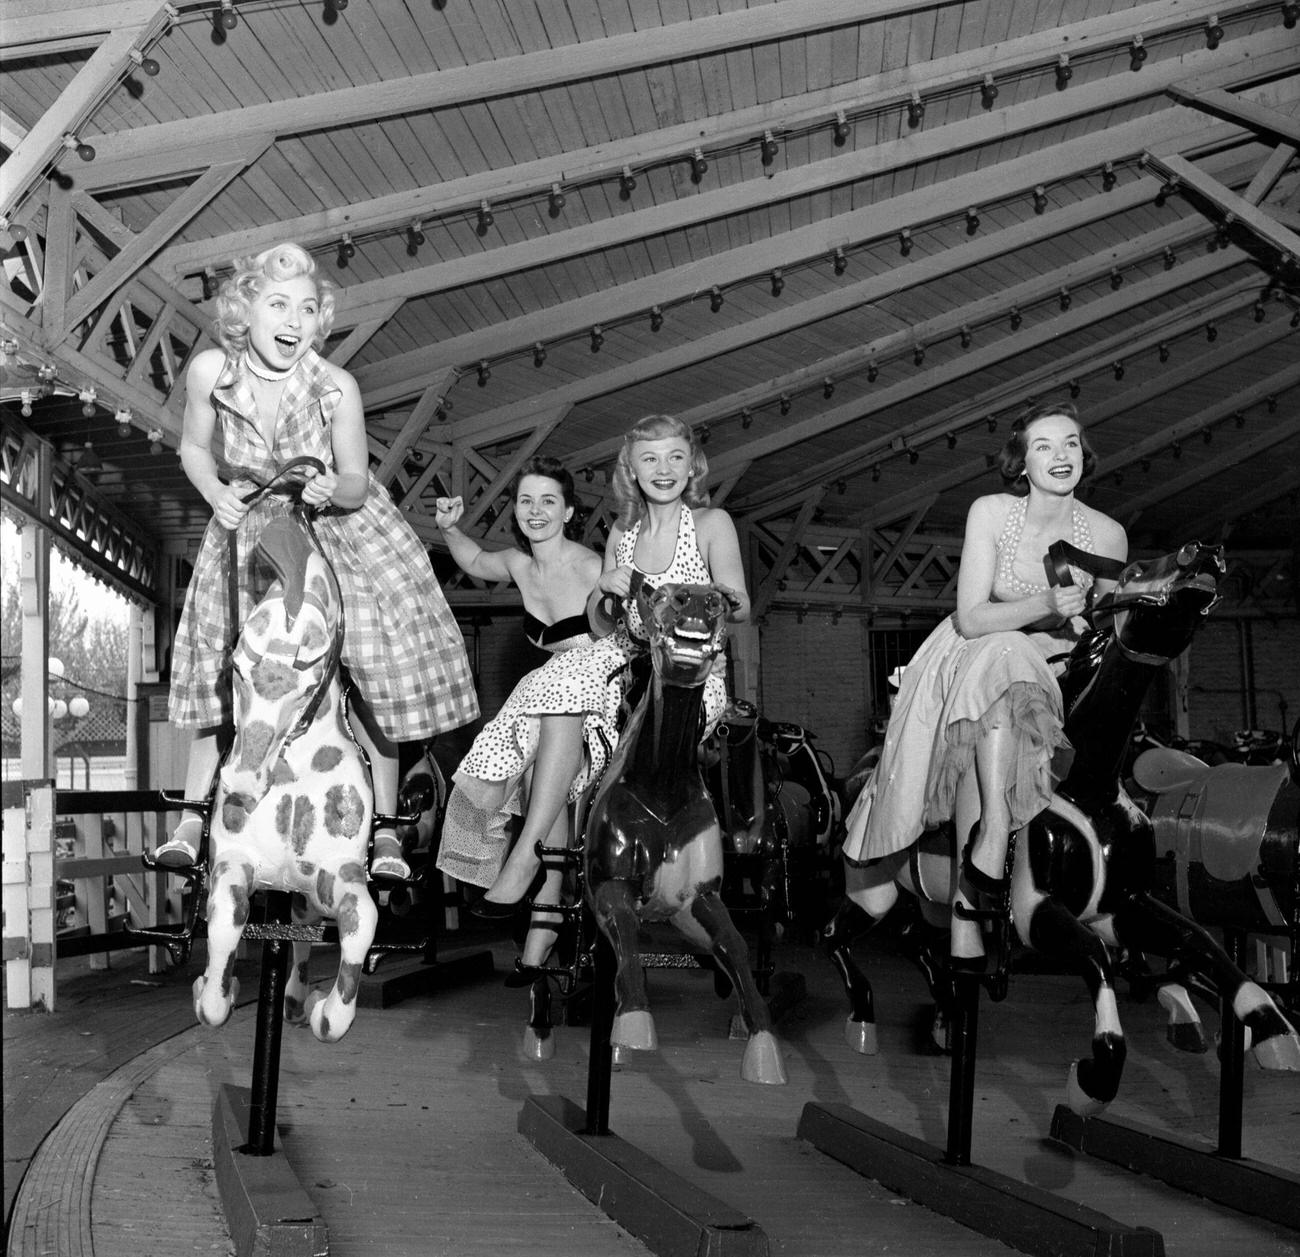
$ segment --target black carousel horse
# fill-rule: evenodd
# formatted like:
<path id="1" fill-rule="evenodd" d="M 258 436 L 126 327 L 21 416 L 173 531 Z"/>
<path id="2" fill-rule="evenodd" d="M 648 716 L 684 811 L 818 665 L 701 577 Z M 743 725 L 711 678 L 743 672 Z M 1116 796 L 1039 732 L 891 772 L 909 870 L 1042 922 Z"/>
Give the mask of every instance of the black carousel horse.
<path id="1" fill-rule="evenodd" d="M 739 996 L 741 1014 L 749 1034 L 741 1075 L 748 1081 L 779 1084 L 786 1081 L 780 1051 L 771 1029 L 771 1018 L 750 970 L 748 950 L 721 897 L 723 850 L 721 827 L 701 772 L 698 750 L 704 683 L 724 648 L 730 606 L 722 592 L 713 586 L 666 584 L 654 589 L 640 584 L 633 590 L 648 634 L 652 674 L 645 692 L 630 716 L 584 820 L 586 901 L 615 954 L 617 1011 L 609 1041 L 616 1049 L 651 1050 L 658 1045 L 636 938 L 641 922 L 670 921 L 690 943 L 708 950 Z"/>
<path id="2" fill-rule="evenodd" d="M 1095 622 L 1111 621 L 1077 643 L 1061 682 L 1072 759 L 1059 767 L 1057 789 L 1049 806 L 1016 836 L 1010 904 L 1016 934 L 1026 946 L 1061 957 L 1082 972 L 1094 1002 L 1095 1022 L 1091 1056 L 1072 1065 L 1067 1090 L 1070 1107 L 1083 1115 L 1099 1112 L 1117 1093 L 1126 1054 L 1114 996 L 1115 968 L 1109 947 L 1164 956 L 1208 982 L 1246 1027 L 1256 1059 L 1264 1068 L 1300 1070 L 1300 1040 L 1269 995 L 1243 972 L 1209 933 L 1153 894 L 1156 858 L 1152 823 L 1120 785 L 1120 769 L 1139 707 L 1153 676 L 1184 650 L 1217 600 L 1217 587 L 1224 570 L 1221 548 L 1192 543 L 1172 554 L 1123 568 L 1116 589 L 1094 609 Z M 868 886 L 843 905 L 824 933 L 825 946 L 844 977 L 852 1008 L 845 1035 L 858 1050 L 874 1051 L 872 988 L 849 954 L 850 943 L 891 908 L 903 888 L 919 898 L 930 922 L 939 921 L 950 903 L 955 860 L 951 834 L 934 833 L 904 853 L 867 865 Z M 1052 549 L 1057 572 L 1068 571 L 1065 561 L 1100 571 L 1103 563 L 1060 542 Z M 941 1003 L 950 986 L 942 958 L 930 953 L 931 989 Z M 1006 947 L 1000 964 L 1001 993 L 1005 993 Z"/>

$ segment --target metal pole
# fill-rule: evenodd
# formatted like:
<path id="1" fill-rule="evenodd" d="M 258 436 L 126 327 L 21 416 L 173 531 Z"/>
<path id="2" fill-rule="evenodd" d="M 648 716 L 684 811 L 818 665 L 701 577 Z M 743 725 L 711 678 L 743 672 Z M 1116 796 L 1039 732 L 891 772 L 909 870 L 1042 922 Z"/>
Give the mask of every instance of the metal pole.
<path id="1" fill-rule="evenodd" d="M 612 947 L 602 930 L 597 930 L 593 969 L 593 999 L 590 1043 L 585 1134 L 606 1135 L 610 1133 L 609 1118 L 612 1065 L 612 1050 L 610 1038 L 616 1007 L 615 985 L 616 959 Z"/>
<path id="2" fill-rule="evenodd" d="M 958 971 L 953 975 L 954 1005 L 952 1024 L 952 1060 L 950 1082 L 948 1136 L 945 1163 L 956 1166 L 970 1165 L 979 996 L 981 981 L 980 975 Z"/>
<path id="3" fill-rule="evenodd" d="M 264 943 L 254 1048 L 248 1142 L 243 1151 L 254 1156 L 271 1156 L 274 1150 L 280 1050 L 283 1021 L 283 1005 L 292 944 L 282 939 L 266 939 Z M 267 891 L 267 924 L 287 924 L 290 919 L 290 895 L 282 891 Z"/>
<path id="4" fill-rule="evenodd" d="M 1242 1155 L 1243 1086 L 1244 1082 L 1244 1027 L 1233 1011 L 1230 999 L 1223 998 L 1221 1010 L 1220 1086 L 1219 1118 L 1217 1155 L 1238 1160 Z M 1238 928 L 1224 929 L 1224 948 L 1235 965 L 1240 969 L 1244 965 L 1246 952 L 1245 933 Z"/>

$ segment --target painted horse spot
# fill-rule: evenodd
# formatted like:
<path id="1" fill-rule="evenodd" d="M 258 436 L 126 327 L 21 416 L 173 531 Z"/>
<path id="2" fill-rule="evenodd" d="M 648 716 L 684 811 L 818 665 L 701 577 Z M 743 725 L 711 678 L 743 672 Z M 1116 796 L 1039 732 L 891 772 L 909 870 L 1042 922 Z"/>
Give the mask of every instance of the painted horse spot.
<path id="1" fill-rule="evenodd" d="M 302 855 L 316 830 L 316 809 L 310 798 L 305 795 L 299 795 L 294 800 L 293 818 L 290 839 L 295 854 Z"/>
<path id="2" fill-rule="evenodd" d="M 243 831 L 255 802 L 246 796 L 238 794 L 230 794 L 225 797 L 222 807 L 222 823 L 228 832 L 237 834 Z"/>
<path id="3" fill-rule="evenodd" d="M 335 784 L 327 790 L 323 820 L 326 831 L 332 836 L 352 839 L 359 833 L 365 809 L 363 799 L 355 786 Z"/>
<path id="4" fill-rule="evenodd" d="M 291 784 L 297 780 L 296 774 L 286 761 L 282 758 L 275 763 L 270 776 L 270 782 L 272 786 L 281 786 Z"/>
<path id="5" fill-rule="evenodd" d="M 254 691 L 260 698 L 270 702 L 277 702 L 298 689 L 298 678 L 293 668 L 277 659 L 267 656 L 259 660 L 252 668 L 250 678 Z"/>
<path id="6" fill-rule="evenodd" d="M 321 746 L 314 754 L 311 761 L 312 772 L 323 773 L 331 771 L 343 760 L 343 748 L 336 746 Z"/>
<path id="7" fill-rule="evenodd" d="M 332 907 L 336 879 L 334 874 L 328 870 L 322 868 L 318 873 L 316 879 L 316 895 L 321 905 L 325 907 Z"/>
<path id="8" fill-rule="evenodd" d="M 293 801 L 292 796 L 285 794 L 277 801 L 275 812 L 275 831 L 283 840 L 289 840 Z"/>
<path id="9" fill-rule="evenodd" d="M 271 725 L 264 721 L 251 720 L 241 729 L 237 738 L 239 753 L 237 769 L 244 772 L 256 772 L 266 760 L 275 732 Z"/>

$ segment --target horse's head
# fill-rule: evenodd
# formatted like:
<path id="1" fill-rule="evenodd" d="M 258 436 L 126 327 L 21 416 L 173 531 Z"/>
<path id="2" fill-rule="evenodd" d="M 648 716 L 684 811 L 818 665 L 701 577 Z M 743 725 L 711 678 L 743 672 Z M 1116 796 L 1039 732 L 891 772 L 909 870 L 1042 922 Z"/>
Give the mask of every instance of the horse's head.
<path id="1" fill-rule="evenodd" d="M 1129 564 L 1121 574 L 1116 588 L 1097 604 L 1094 620 L 1113 618 L 1114 637 L 1125 655 L 1140 662 L 1166 663 L 1187 648 L 1193 634 L 1218 601 L 1218 585 L 1226 570 L 1222 546 L 1209 546 L 1192 541 L 1174 553 Z"/>
<path id="2" fill-rule="evenodd" d="M 650 653 L 656 674 L 664 684 L 686 687 L 702 685 L 723 649 L 729 617 L 729 602 L 716 586 L 668 583 L 651 590 L 643 589 L 639 596 L 641 617 L 649 635 Z"/>
<path id="3" fill-rule="evenodd" d="M 333 570 L 294 520 L 275 520 L 265 529 L 258 548 L 278 576 L 243 626 L 232 660 L 236 736 L 222 771 L 227 809 L 251 811 L 271 787 L 274 769 L 286 745 L 308 729 L 337 673 L 340 647 L 341 599 Z M 232 815 L 227 828 L 242 828 Z"/>

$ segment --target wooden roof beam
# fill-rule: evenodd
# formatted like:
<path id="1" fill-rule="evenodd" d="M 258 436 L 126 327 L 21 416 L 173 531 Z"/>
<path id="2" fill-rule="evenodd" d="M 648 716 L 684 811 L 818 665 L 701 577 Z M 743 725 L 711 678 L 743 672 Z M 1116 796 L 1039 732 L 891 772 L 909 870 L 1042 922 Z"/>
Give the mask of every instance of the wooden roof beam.
<path id="1" fill-rule="evenodd" d="M 1182 73 L 1181 64 L 1173 63 L 1146 75 L 1103 80 L 1072 91 L 1030 101 L 889 142 L 811 162 L 789 170 L 568 229 L 350 286 L 340 296 L 339 325 L 368 318 L 371 304 L 386 303 L 398 297 L 415 298 L 550 264 L 799 198 L 999 140 L 1158 94 L 1159 87 Z M 840 236 L 836 244 L 853 244 L 852 237 Z M 1194 56 L 1207 59 L 1211 54 L 1204 50 Z"/>
<path id="2" fill-rule="evenodd" d="M 1123 505 L 1125 528 L 1131 530 L 1148 508 L 1216 476 L 1221 472 L 1246 461 L 1300 435 L 1300 412 L 1293 412 L 1273 423 L 1265 432 L 1249 440 L 1233 442 L 1230 447 L 1214 458 L 1204 462 L 1180 476 L 1176 476 L 1163 481 L 1160 486 L 1126 501 Z"/>
<path id="3" fill-rule="evenodd" d="M 1175 83 L 1167 90 L 1170 96 L 1181 103 L 1228 121 L 1236 122 L 1275 142 L 1279 141 L 1300 145 L 1300 119 L 1282 113 L 1277 110 L 1260 106 L 1242 97 L 1220 89 L 1188 93 Z"/>
<path id="4" fill-rule="evenodd" d="M 665 375 L 876 301 L 1014 251 L 1043 238 L 1075 231 L 1111 214 L 1123 212 L 1152 200 L 1160 185 L 1153 179 L 1143 179 L 1046 213 L 1043 217 L 979 236 L 938 254 L 909 260 L 908 265 L 844 285 L 823 296 L 745 322 L 600 373 L 449 425 L 449 435 L 453 440 L 485 446 L 529 430 L 535 415 L 548 406 L 563 403 L 580 404 L 648 379 Z M 769 401 L 780 392 L 768 383 L 732 397 L 734 408 Z M 1230 155 L 1218 154 L 1208 162 L 1225 164 L 1220 176 L 1234 181 L 1238 174 L 1225 165 Z M 371 391 L 366 398 L 370 404 L 377 400 Z"/>
<path id="5" fill-rule="evenodd" d="M 1278 223 L 1247 200 L 1228 189 L 1184 158 L 1175 154 L 1161 156 L 1149 152 L 1145 156 L 1146 164 L 1156 173 L 1192 189 L 1233 219 L 1245 225 L 1258 237 L 1296 264 L 1300 262 L 1300 236 Z"/>
<path id="6" fill-rule="evenodd" d="M 769 455 L 893 406 L 902 400 L 1093 324 L 1116 313 L 1241 263 L 1241 251 L 1218 250 L 1214 255 L 1182 264 L 1156 278 L 1128 285 L 1023 331 L 969 351 L 955 359 L 896 384 L 878 388 L 868 397 L 858 397 L 779 431 L 748 439 L 710 459 L 710 475 L 724 472 L 733 461 Z M 1036 303 L 1066 287 L 1075 287 L 1107 275 L 1110 270 L 1159 254 L 1167 242 L 1183 245 L 1205 231 L 1175 224 L 1088 258 L 1054 270 L 932 319 L 787 373 L 763 386 L 769 397 L 784 391 L 806 389 L 824 376 L 834 377 L 863 369 L 872 359 L 885 359 L 908 351 L 912 345 L 953 336 L 963 323 L 982 324 L 1016 306 Z M 737 397 L 729 396 L 678 415 L 692 426 L 738 410 Z M 611 439 L 573 453 L 576 462 L 600 462 L 616 451 L 618 443 Z M 908 434 L 894 429 L 891 440 Z"/>
<path id="7" fill-rule="evenodd" d="M 818 0 L 814 3 L 768 5 L 671 23 L 663 26 L 427 73 L 101 135 L 94 141 L 108 161 L 194 146 L 231 135 L 259 133 L 289 135 L 493 99 L 791 38 L 883 21 L 893 16 L 946 7 L 949 0 L 875 0 L 867 10 L 859 0 Z M 1128 41 L 1135 34 L 1151 35 L 1191 27 L 1214 12 L 1221 17 L 1258 8 L 1258 0 L 1153 0 L 1123 13 L 1109 14 L 1053 32 L 1052 60 L 1061 51 L 1076 57 Z M 997 54 L 983 48 L 965 53 L 974 79 L 997 70 Z M 915 71 L 910 67 L 896 74 L 902 100 L 911 94 Z"/>
<path id="8" fill-rule="evenodd" d="M 571 183 L 616 174 L 625 166 L 640 167 L 680 157 L 702 142 L 711 147 L 742 143 L 767 129 L 794 130 L 832 119 L 840 108 L 859 114 L 899 99 L 914 89 L 924 94 L 944 92 L 987 73 L 1009 75 L 1039 67 L 1066 46 L 1095 45 L 1099 32 L 1098 20 L 1085 22 L 922 63 L 848 83 L 609 143 L 576 150 L 503 169 L 482 172 L 434 185 L 193 242 L 179 243 L 160 258 L 159 269 L 173 276 L 191 273 L 290 238 L 309 245 L 336 238 L 345 231 L 355 234 L 398 227 L 413 220 L 472 211 L 484 200 L 512 199 L 547 190 L 559 178 Z M 1276 33 L 1270 30 L 1232 42 L 1238 59 L 1224 67 L 1223 54 L 1201 49 L 1178 62 L 1156 62 L 1138 76 L 1115 77 L 1019 107 L 1003 108 L 963 123 L 911 135 L 899 144 L 875 146 L 866 152 L 878 155 L 895 148 L 914 154 L 932 144 L 931 135 L 943 134 L 956 148 L 974 143 L 990 127 L 999 135 L 1008 120 L 1028 109 L 1071 116 L 1105 104 L 1159 93 L 1172 81 L 1185 77 L 1188 65 L 1207 67 L 1199 81 L 1211 86 L 1231 86 L 1286 72 L 1294 62 L 1294 56 L 1276 49 Z M 1115 26 L 1109 38 L 1118 46 L 1131 36 Z M 103 154 L 95 166 L 113 169 Z M 157 151 L 142 160 L 158 162 Z"/>
<path id="9" fill-rule="evenodd" d="M 846 241 L 884 239 L 907 227 L 962 213 L 967 206 L 1030 191 L 1040 183 L 1076 176 L 1080 170 L 1131 157 L 1148 148 L 1179 148 L 1207 143 L 1211 129 L 1198 120 L 1196 132 L 1188 132 L 1186 114 L 1177 106 L 1165 116 L 1141 119 L 948 180 L 920 190 L 680 266 L 601 292 L 552 306 L 485 328 L 476 330 L 360 368 L 356 374 L 364 399 L 375 388 L 396 401 L 395 387 L 421 391 L 425 376 L 434 369 L 522 351 L 537 341 L 584 334 L 594 324 L 613 324 L 657 305 L 667 305 L 687 294 L 707 292 L 712 285 L 727 285 L 826 254 Z M 1235 127 L 1219 133 L 1219 143 L 1227 142 Z"/>
<path id="10" fill-rule="evenodd" d="M 1220 293 L 1207 300 L 1215 304 L 1207 309 L 1204 302 L 1184 312 L 1178 323 L 1172 324 L 1163 316 L 1144 329 L 1129 329 L 1100 341 L 1008 386 L 998 386 L 889 435 L 873 445 L 819 464 L 767 486 L 757 507 L 742 500 L 737 510 L 757 510 L 763 513 L 790 511 L 808 484 L 855 475 L 892 454 L 890 442 L 897 433 L 918 447 L 971 424 L 984 416 L 1022 406 L 1026 399 L 1065 386 L 1067 382 L 1113 361 L 1116 357 L 1143 353 L 1164 339 L 1171 341 L 1189 328 L 1201 328 L 1212 309 L 1219 316 L 1243 306 L 1256 290 L 1256 283 L 1244 283 L 1226 305 Z M 1159 397 L 1187 383 L 1227 367 L 1244 355 L 1270 346 L 1290 330 L 1277 323 L 1265 329 L 1258 329 L 1207 354 L 1197 354 L 1192 361 L 1145 378 L 1088 415 L 1089 427 Z M 984 464 L 969 463 L 956 485 L 985 472 Z"/>
<path id="11" fill-rule="evenodd" d="M 981 456 L 927 481 L 921 486 L 879 501 L 854 522 L 863 526 L 880 526 L 907 515 L 917 493 L 941 493 L 988 474 L 990 466 Z M 1090 427 L 1094 428 L 1109 419 L 1138 407 L 1148 398 L 1161 396 L 1189 381 L 1189 370 L 1184 366 L 1147 380 L 1141 387 L 1112 398 L 1090 414 Z M 1133 352 L 1151 348 L 1163 336 L 1173 337 L 1183 330 L 1202 325 L 1208 311 L 1203 308 L 1186 314 L 1176 326 L 1159 319 L 1151 331 L 1128 336 Z M 1167 431 L 1155 449 L 1138 448 L 1107 459 L 1107 470 L 1137 461 L 1170 442 L 1172 432 L 1189 438 L 1207 424 L 1203 413 L 1191 417 Z M 1204 355 L 1197 358 L 1197 368 L 1211 374 L 1240 353 L 1230 355 L 1226 346 L 1222 355 Z M 1278 386 L 1276 377 L 1270 377 L 1259 385 L 1256 401 L 1263 400 Z M 1243 394 L 1237 394 L 1223 413 L 1216 415 L 1216 421 L 1244 406 Z M 1277 341 L 1288 332 L 1274 330 L 1268 339 Z M 1026 391 L 1034 387 L 1034 381 L 1028 381 Z"/>

